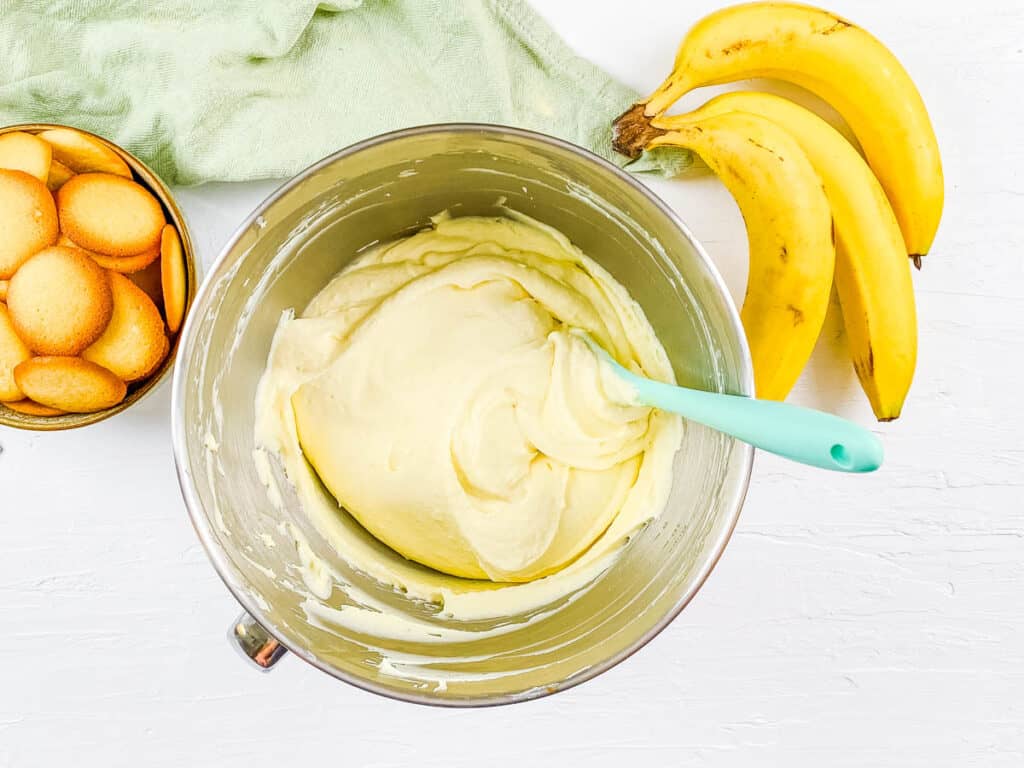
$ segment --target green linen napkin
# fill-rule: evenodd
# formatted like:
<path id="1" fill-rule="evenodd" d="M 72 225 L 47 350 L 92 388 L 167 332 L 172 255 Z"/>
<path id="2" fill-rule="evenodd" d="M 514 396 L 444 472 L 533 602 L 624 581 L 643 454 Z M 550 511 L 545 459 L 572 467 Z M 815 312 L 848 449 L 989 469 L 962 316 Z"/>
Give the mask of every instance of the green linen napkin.
<path id="1" fill-rule="evenodd" d="M 394 129 L 428 123 L 462 121 L 501 123 L 549 133 L 589 148 L 622 166 L 626 161 L 610 149 L 610 121 L 635 101 L 637 94 L 577 55 L 521 0 L 183 0 L 0 0 L 0 126 L 20 122 L 60 122 L 99 133 L 134 152 L 175 185 L 285 177 L 355 141 Z M 690 164 L 687 153 L 668 153 L 642 159 L 630 168 L 673 174 Z"/>

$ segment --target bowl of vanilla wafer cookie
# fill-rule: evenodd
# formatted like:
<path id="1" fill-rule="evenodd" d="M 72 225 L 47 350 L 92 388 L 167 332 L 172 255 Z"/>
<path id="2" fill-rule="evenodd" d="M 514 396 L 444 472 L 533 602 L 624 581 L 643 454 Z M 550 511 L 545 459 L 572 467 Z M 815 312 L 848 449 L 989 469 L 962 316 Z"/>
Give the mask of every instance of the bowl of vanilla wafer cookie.
<path id="1" fill-rule="evenodd" d="M 0 128 L 0 425 L 33 430 L 64 430 L 98 422 L 130 407 L 156 388 L 172 367 L 179 331 L 189 310 L 196 286 L 193 247 L 182 216 L 167 187 L 147 166 L 122 148 L 94 134 L 64 125 L 33 124 Z"/>

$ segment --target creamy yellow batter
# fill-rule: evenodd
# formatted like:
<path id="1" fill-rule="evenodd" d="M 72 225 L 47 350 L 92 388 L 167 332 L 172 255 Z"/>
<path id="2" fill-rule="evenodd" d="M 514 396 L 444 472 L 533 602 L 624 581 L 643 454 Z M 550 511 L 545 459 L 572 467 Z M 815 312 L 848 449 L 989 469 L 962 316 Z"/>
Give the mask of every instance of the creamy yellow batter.
<path id="1" fill-rule="evenodd" d="M 585 585 L 604 569 L 631 533 L 662 510 L 671 482 L 671 464 L 682 433 L 678 417 L 618 402 L 608 389 L 595 354 L 573 330 L 585 330 L 623 364 L 654 379 L 674 381 L 666 355 L 640 308 L 611 276 L 554 230 L 511 211 L 503 218 L 436 218 L 432 228 L 365 254 L 328 284 L 298 319 L 287 314 L 279 326 L 257 401 L 257 442 L 280 455 L 307 515 L 341 557 L 358 569 L 415 597 L 443 605 L 444 615 L 458 620 L 508 616 L 542 606 Z M 351 517 L 330 503 L 316 485 L 309 464 Z"/>

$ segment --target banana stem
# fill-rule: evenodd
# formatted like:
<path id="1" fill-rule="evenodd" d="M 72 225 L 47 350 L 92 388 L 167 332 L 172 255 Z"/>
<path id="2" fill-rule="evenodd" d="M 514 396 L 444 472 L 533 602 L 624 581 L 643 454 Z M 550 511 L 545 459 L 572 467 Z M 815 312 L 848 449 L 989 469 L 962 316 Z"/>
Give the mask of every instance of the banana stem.
<path id="1" fill-rule="evenodd" d="M 646 103 L 637 103 L 614 121 L 613 126 L 613 148 L 618 152 L 632 159 L 637 159 L 652 140 L 668 132 L 651 125 L 651 119 L 645 113 Z"/>

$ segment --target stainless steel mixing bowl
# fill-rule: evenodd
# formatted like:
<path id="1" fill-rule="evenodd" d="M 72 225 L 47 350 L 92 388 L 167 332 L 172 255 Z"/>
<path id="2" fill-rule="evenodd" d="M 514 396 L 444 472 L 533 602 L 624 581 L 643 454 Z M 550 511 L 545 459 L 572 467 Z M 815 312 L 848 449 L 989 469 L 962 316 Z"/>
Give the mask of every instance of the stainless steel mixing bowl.
<path id="1" fill-rule="evenodd" d="M 753 449 L 697 425 L 688 425 L 675 465 L 673 489 L 665 513 L 636 536 L 616 563 L 575 599 L 522 629 L 472 642 L 440 642 L 409 648 L 385 639 L 345 633 L 308 618 L 292 586 L 299 563 L 295 541 L 282 521 L 303 529 L 313 550 L 346 578 L 366 583 L 311 530 L 294 504 L 278 513 L 258 478 L 253 455 L 254 396 L 279 316 L 290 307 L 299 311 L 362 247 L 408 234 L 428 224 L 429 217 L 447 208 L 455 215 L 496 214 L 498 201 L 563 231 L 580 248 L 610 271 L 642 306 L 671 358 L 681 384 L 750 395 L 754 389 L 749 354 L 737 313 L 714 266 L 683 224 L 665 204 L 630 176 L 582 149 L 552 138 L 515 129 L 480 125 L 444 125 L 400 131 L 355 145 L 321 161 L 281 187 L 236 232 L 207 276 L 186 326 L 174 380 L 172 429 L 179 478 L 191 519 L 218 573 L 247 612 L 232 630 L 235 640 L 260 666 L 269 667 L 287 649 L 331 675 L 365 689 L 410 702 L 465 706 L 516 702 L 563 690 L 597 675 L 636 651 L 668 624 L 697 592 L 720 556 L 736 523 L 748 483 Z M 404 675 L 384 648 L 415 656 L 436 680 Z M 376 590 L 392 609 L 424 616 L 424 608 L 392 591 Z M 344 598 L 336 592 L 326 603 Z"/>

